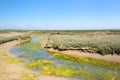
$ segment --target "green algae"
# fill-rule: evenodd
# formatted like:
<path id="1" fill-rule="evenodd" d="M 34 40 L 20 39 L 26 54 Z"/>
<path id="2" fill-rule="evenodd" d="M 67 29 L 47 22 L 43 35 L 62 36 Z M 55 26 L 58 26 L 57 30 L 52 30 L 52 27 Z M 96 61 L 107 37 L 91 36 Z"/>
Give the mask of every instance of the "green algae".
<path id="1" fill-rule="evenodd" d="M 25 44 L 19 47 L 21 48 L 18 48 L 22 51 L 29 50 L 27 49 L 31 50 L 34 50 L 39 52 L 40 50 L 41 52 L 40 45 L 37 43 L 30 43 L 32 44 L 26 43 L 28 44 Z"/>
<path id="2" fill-rule="evenodd" d="M 115 70 L 120 70 L 120 64 L 119 63 L 107 62 L 102 60 L 98 60 L 86 57 L 78 56 L 73 56 L 64 54 L 57 52 L 56 52 L 46 51 L 51 54 L 55 57 L 63 59 L 68 60 L 75 62 L 82 63 L 83 64 L 87 64 L 91 65 L 98 66 L 105 68 L 107 68 Z"/>
<path id="3" fill-rule="evenodd" d="M 115 72 L 108 71 L 104 72 L 99 70 L 95 70 L 94 69 L 94 73 L 95 73 L 97 74 L 93 74 L 92 75 L 93 71 L 92 70 L 84 69 L 80 69 L 82 68 L 77 69 L 73 66 L 56 66 L 54 65 L 52 60 L 37 60 L 39 61 L 34 60 L 30 62 L 27 66 L 28 68 L 33 69 L 40 68 L 41 70 L 41 72 L 39 73 L 46 75 L 53 75 L 57 76 L 72 77 L 79 78 L 85 80 L 119 80 L 120 78 L 119 74 L 118 73 L 114 71 Z"/>

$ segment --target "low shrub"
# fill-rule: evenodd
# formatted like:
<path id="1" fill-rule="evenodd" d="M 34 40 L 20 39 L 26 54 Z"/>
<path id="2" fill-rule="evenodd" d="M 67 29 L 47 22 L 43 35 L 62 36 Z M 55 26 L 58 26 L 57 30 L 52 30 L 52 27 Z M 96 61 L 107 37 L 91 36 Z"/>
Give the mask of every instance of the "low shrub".
<path id="1" fill-rule="evenodd" d="M 0 44 L 11 41 L 16 40 L 22 40 L 23 39 L 30 38 L 30 35 L 13 35 L 15 36 L 7 37 L 0 37 Z"/>
<path id="2" fill-rule="evenodd" d="M 60 50 L 70 50 L 68 49 L 79 50 L 86 51 L 92 53 L 99 53 L 103 55 L 108 54 L 120 54 L 120 35 L 91 35 L 93 36 L 87 35 L 52 35 L 49 40 L 46 46 L 46 48 L 52 48 Z"/>

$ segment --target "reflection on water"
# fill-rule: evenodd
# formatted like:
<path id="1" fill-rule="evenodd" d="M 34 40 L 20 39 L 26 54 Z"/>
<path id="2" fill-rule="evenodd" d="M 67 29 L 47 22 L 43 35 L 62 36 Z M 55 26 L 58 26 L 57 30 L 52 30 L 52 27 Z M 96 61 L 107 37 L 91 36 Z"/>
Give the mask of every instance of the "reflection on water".
<path id="1" fill-rule="evenodd" d="M 56 58 L 50 54 L 45 51 L 43 47 L 40 46 L 39 41 L 41 39 L 37 38 L 33 38 L 30 42 L 17 47 L 11 49 L 11 54 L 15 55 L 19 58 L 17 59 L 24 60 L 26 65 L 28 65 L 34 62 L 35 60 L 37 64 L 37 60 L 39 62 L 39 66 L 37 67 L 35 67 L 34 71 L 38 72 L 41 71 L 41 65 L 45 65 L 45 66 L 49 64 L 49 66 L 54 66 L 51 68 L 54 68 L 58 70 L 65 71 L 60 69 L 67 69 L 69 70 L 70 67 L 70 69 L 75 68 L 72 70 L 76 70 L 76 72 L 79 71 L 79 73 L 74 75 L 75 76 L 71 76 L 74 77 L 86 79 L 89 79 L 87 78 L 86 77 L 86 76 L 90 78 L 90 80 L 94 79 L 96 80 L 100 79 L 99 80 L 103 79 L 101 80 L 105 80 L 108 78 L 105 78 L 106 75 L 110 77 L 110 78 L 107 79 L 112 79 L 112 77 L 115 77 L 113 76 L 111 77 L 112 74 L 115 73 L 116 80 L 119 80 L 120 78 L 120 76 L 116 74 L 119 74 L 120 72 L 120 71 L 116 71 L 105 68 L 103 68 L 96 66 L 92 66 L 85 64 L 81 64 L 74 62 L 73 62 L 66 60 Z M 40 60 L 44 60 L 43 62 Z M 56 70 L 55 74 L 57 72 Z M 102 74 L 105 73 L 107 74 Z M 63 75 L 65 74 L 60 74 Z M 69 76 L 68 74 L 67 76 Z M 51 61 L 53 62 L 50 62 Z M 65 65 L 65 68 L 64 67 Z M 67 74 L 67 71 L 66 72 Z M 72 75 L 72 72 L 71 73 Z"/>
<path id="2" fill-rule="evenodd" d="M 29 42 L 32 43 L 40 41 L 38 40 L 40 39 L 36 37 L 34 38 Z"/>

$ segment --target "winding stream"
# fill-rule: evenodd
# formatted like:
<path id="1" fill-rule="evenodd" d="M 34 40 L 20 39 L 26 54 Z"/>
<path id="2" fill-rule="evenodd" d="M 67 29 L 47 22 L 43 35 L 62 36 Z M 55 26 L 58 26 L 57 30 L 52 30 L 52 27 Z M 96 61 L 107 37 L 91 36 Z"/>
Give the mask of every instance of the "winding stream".
<path id="1" fill-rule="evenodd" d="M 45 50 L 42 46 L 41 47 L 39 43 L 40 39 L 44 38 L 46 37 L 34 37 L 36 38 L 32 38 L 32 40 L 28 43 L 23 44 L 19 46 L 15 47 L 10 50 L 10 53 L 18 57 L 19 60 L 21 60 L 25 61 L 25 65 L 32 69 L 33 71 L 38 72 L 43 72 L 43 73 L 52 75 L 57 76 L 62 76 L 69 77 L 74 78 L 72 77 L 77 78 L 73 80 L 80 80 L 78 79 L 83 80 L 120 80 L 120 71 L 117 71 L 106 68 L 102 68 L 98 66 L 93 66 L 85 64 L 81 64 L 79 63 L 73 62 L 66 60 L 54 57 L 54 56 L 45 51 Z M 49 69 L 48 72 L 44 72 L 47 71 L 48 68 Z M 44 67 L 46 66 L 47 68 Z"/>

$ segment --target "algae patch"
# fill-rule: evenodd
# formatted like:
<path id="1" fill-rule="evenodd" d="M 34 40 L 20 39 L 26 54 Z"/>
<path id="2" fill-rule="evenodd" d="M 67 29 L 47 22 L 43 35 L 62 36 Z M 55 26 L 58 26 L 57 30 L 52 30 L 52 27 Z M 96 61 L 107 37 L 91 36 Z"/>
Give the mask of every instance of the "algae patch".
<path id="1" fill-rule="evenodd" d="M 87 64 L 91 65 L 98 66 L 111 69 L 116 70 L 120 70 L 120 64 L 118 63 L 114 63 L 110 62 L 112 63 L 100 60 L 98 60 L 86 57 L 78 56 L 73 56 L 60 53 L 56 52 L 46 51 L 51 54 L 55 57 L 63 59 L 68 60 L 75 62 L 82 63 L 83 64 Z"/>

